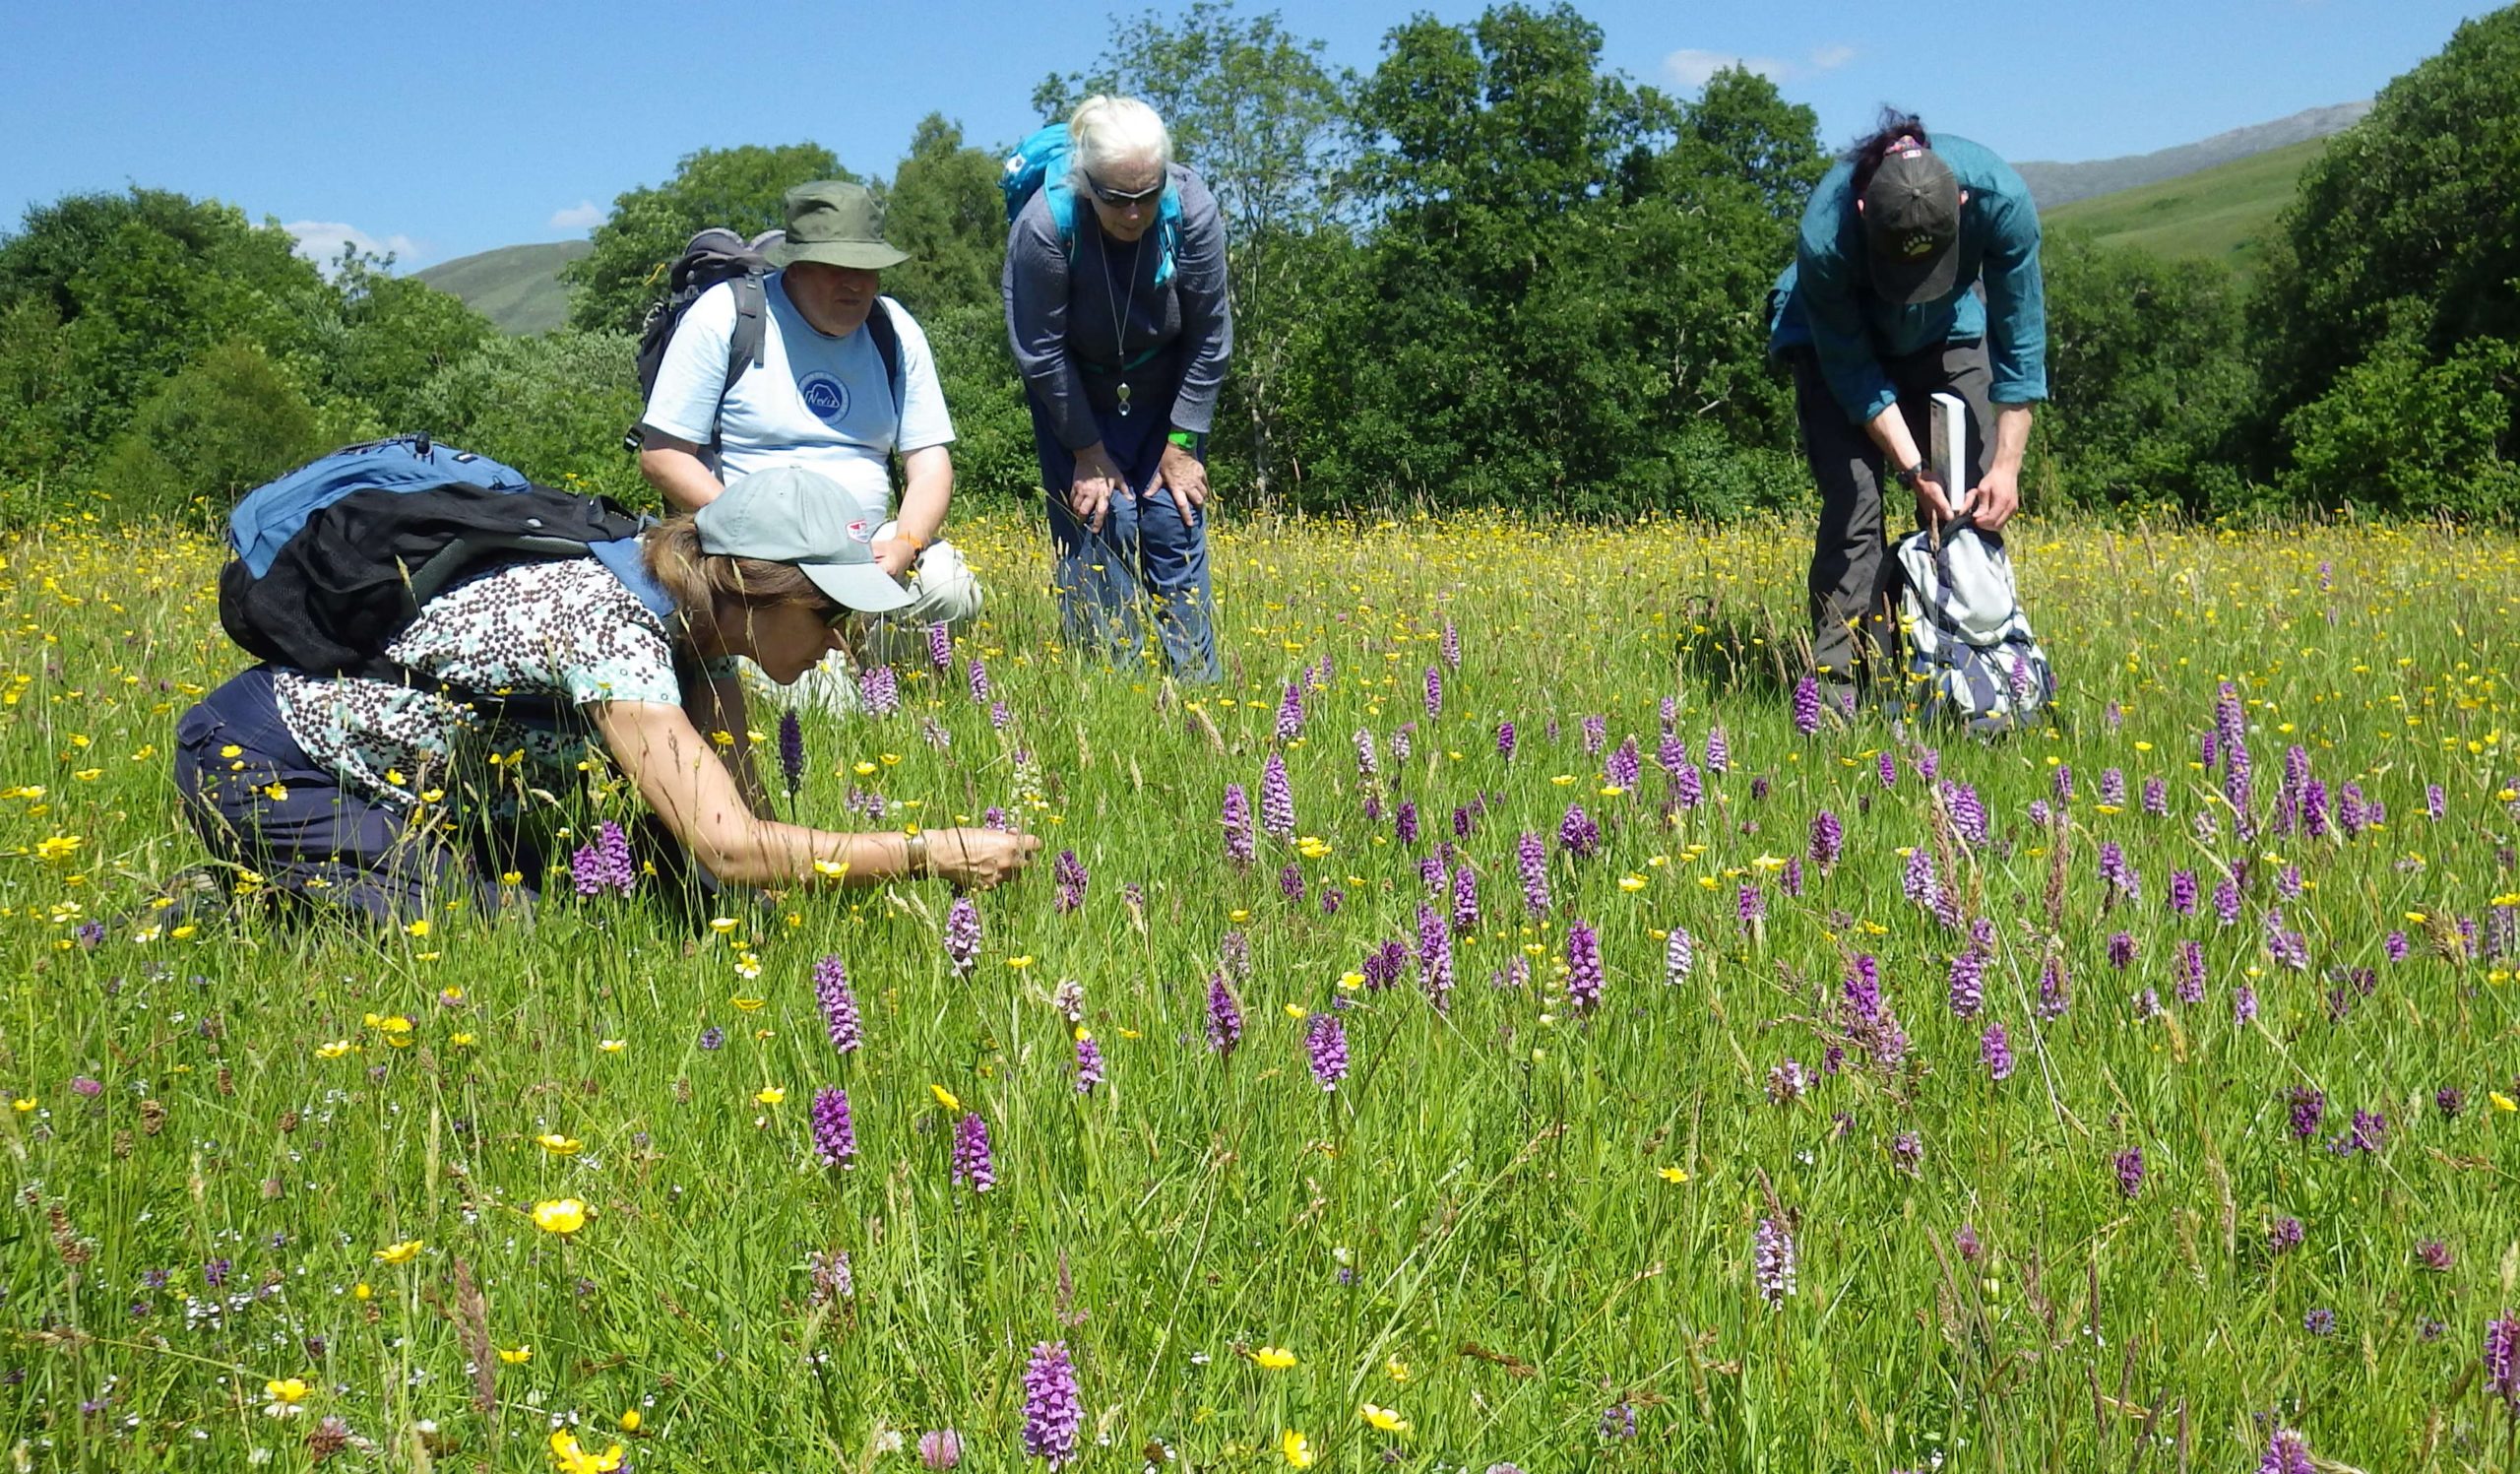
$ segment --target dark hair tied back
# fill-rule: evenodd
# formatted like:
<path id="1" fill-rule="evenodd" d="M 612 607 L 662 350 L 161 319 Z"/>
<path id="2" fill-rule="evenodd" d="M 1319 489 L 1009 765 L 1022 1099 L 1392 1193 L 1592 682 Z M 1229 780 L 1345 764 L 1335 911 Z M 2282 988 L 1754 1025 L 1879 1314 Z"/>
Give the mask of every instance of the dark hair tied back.
<path id="1" fill-rule="evenodd" d="M 1859 197 L 1865 191 L 1884 157 L 1903 139 L 1912 139 L 1919 145 L 1929 149 L 1932 143 L 1919 116 L 1885 104 L 1872 132 L 1858 141 L 1845 156 L 1853 165 L 1853 192 Z"/>

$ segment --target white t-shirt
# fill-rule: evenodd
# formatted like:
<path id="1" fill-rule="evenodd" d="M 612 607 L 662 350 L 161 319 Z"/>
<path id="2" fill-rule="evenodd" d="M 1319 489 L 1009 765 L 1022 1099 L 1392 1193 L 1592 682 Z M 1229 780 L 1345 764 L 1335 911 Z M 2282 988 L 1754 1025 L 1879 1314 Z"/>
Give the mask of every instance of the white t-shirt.
<path id="1" fill-rule="evenodd" d="M 735 317 L 734 285 L 723 284 L 698 297 L 675 328 L 642 422 L 672 437 L 706 446 L 716 434 L 722 441 L 721 477 L 727 479 L 775 466 L 803 466 L 830 477 L 855 496 L 870 519 L 883 522 L 892 513 L 887 455 L 950 443 L 955 435 L 927 341 L 911 314 L 884 298 L 872 310 L 889 310 L 900 342 L 904 391 L 897 432 L 892 392 L 870 334 L 862 328 L 842 338 L 823 334 L 808 323 L 784 290 L 783 273 L 768 275 L 763 361 L 749 368 L 721 404 Z"/>

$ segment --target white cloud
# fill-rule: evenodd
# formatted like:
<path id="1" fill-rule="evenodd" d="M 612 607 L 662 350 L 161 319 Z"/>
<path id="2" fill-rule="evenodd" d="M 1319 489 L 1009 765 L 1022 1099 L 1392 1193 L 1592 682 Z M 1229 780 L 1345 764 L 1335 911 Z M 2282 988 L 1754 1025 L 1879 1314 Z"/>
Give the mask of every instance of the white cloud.
<path id="1" fill-rule="evenodd" d="M 398 233 L 380 239 L 352 225 L 334 222 L 299 221 L 284 223 L 283 227 L 296 239 L 296 253 L 328 268 L 338 259 L 345 245 L 353 245 L 364 254 L 379 255 L 391 252 L 398 267 L 408 270 L 426 254 L 423 246 L 411 237 Z"/>
<path id="2" fill-rule="evenodd" d="M 1811 53 L 1810 64 L 1815 70 L 1826 71 L 1835 70 L 1853 60 L 1858 53 L 1854 46 L 1842 43 L 1824 46 Z"/>
<path id="3" fill-rule="evenodd" d="M 604 210 L 590 200 L 582 200 L 579 204 L 556 212 L 549 218 L 548 226 L 555 229 L 580 230 L 590 229 L 602 223 L 606 216 Z"/>
<path id="4" fill-rule="evenodd" d="M 1773 58 L 1743 55 L 1693 48 L 1682 48 L 1668 53 L 1663 60 L 1664 73 L 1677 86 L 1692 91 L 1703 88 L 1718 71 L 1736 66 L 1766 77 L 1773 82 L 1782 80 L 1793 70 L 1788 64 Z"/>

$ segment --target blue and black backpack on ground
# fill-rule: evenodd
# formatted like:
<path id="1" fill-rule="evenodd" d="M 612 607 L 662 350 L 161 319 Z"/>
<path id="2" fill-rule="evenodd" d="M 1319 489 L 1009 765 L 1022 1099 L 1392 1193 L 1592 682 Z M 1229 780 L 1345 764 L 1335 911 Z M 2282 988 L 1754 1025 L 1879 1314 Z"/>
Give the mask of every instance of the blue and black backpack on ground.
<path id="1" fill-rule="evenodd" d="M 373 441 L 334 452 L 246 493 L 229 518 L 228 540 L 234 554 L 219 578 L 220 622 L 237 645 L 266 662 L 307 673 L 366 676 L 430 689 L 478 705 L 499 703 L 400 666 L 385 653 L 429 600 L 469 575 L 519 561 L 595 556 L 662 619 L 673 614 L 671 600 L 644 566 L 637 537 L 650 520 L 608 500 L 535 484 L 514 468 L 415 436 Z"/>
<path id="2" fill-rule="evenodd" d="M 2052 668 L 2019 606 L 2015 580 L 2002 538 L 1963 521 L 1939 532 L 1918 531 L 1901 541 L 1895 549 L 1900 572 L 1900 614 L 1908 655 L 1909 682 L 1921 716 L 1954 721 L 1974 732 L 1990 735 L 2014 730 L 2053 702 L 2056 686 Z"/>
<path id="3" fill-rule="evenodd" d="M 720 391 L 721 402 L 750 368 L 762 365 L 766 352 L 767 275 L 772 269 L 764 252 L 785 239 L 785 230 L 771 229 L 747 239 L 728 227 L 713 226 L 695 233 L 680 256 L 666 268 L 667 292 L 652 304 L 643 324 L 635 359 L 643 406 L 653 390 L 675 329 L 698 298 L 720 284 L 732 284 L 736 317 L 730 337 L 727 367 Z M 865 323 L 892 389 L 897 421 L 903 406 L 904 388 L 898 328 L 891 319 L 889 299 L 880 299 Z M 623 438 L 624 449 L 636 455 L 644 446 L 644 426 L 635 421 Z"/>
<path id="4" fill-rule="evenodd" d="M 1036 192 L 1046 195 L 1048 213 L 1066 255 L 1072 262 L 1077 248 L 1077 195 L 1069 178 L 1070 137 L 1066 124 L 1049 124 L 1028 135 L 1004 162 L 1000 183 L 1010 226 Z M 1169 180 L 1160 200 L 1155 235 L 1160 252 L 1154 282 L 1159 288 L 1172 280 L 1182 231 L 1182 208 L 1177 190 L 1169 187 Z"/>

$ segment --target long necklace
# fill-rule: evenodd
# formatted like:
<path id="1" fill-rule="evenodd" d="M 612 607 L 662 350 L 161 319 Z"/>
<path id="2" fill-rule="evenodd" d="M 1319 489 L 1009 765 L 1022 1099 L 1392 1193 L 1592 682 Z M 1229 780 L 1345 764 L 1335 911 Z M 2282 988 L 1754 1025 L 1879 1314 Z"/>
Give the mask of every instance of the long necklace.
<path id="1" fill-rule="evenodd" d="M 1143 236 L 1133 242 L 1128 268 L 1128 288 L 1124 304 L 1114 316 L 1113 335 L 1115 356 L 1121 377 L 1117 390 L 1117 414 L 1124 418 L 1131 415 L 1131 387 L 1125 376 L 1127 361 L 1125 342 L 1125 325 L 1133 308 L 1136 272 Z M 1103 259 L 1109 261 L 1106 235 L 1103 239 Z"/>

